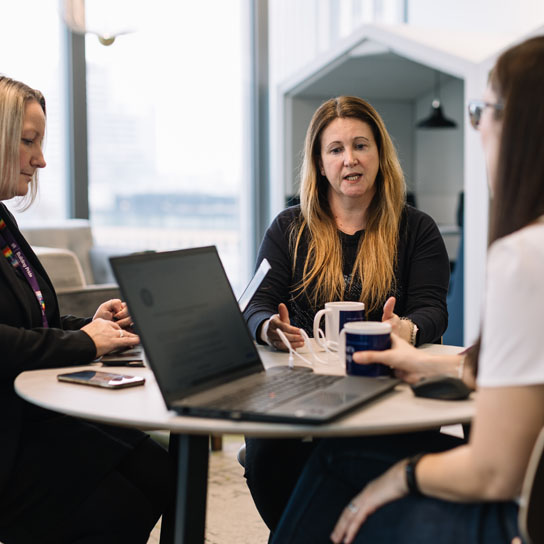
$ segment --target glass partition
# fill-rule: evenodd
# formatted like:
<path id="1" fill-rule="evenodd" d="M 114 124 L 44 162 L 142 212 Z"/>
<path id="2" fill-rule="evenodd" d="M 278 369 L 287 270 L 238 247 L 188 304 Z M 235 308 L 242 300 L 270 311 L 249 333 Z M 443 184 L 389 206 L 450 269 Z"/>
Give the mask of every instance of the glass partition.
<path id="1" fill-rule="evenodd" d="M 49 0 L 27 0 L 20 2 L 9 0 L 0 0 L 0 74 L 22 81 L 45 94 L 47 105 L 47 124 L 44 151 L 47 167 L 40 172 L 39 196 L 35 204 L 23 213 L 17 213 L 17 198 L 7 202 L 10 209 L 16 212 L 19 223 L 23 225 L 35 222 L 54 221 L 65 218 L 67 213 L 66 168 L 67 149 L 65 137 L 65 111 L 63 38 L 62 27 L 57 8 L 57 2 Z"/>
<path id="2" fill-rule="evenodd" d="M 120 36 L 108 47 L 103 46 L 94 34 L 86 37 L 89 162 L 89 206 L 95 244 L 109 247 L 113 254 L 151 249 L 158 250 L 216 244 L 231 281 L 238 293 L 247 279 L 246 246 L 250 238 L 244 230 L 248 216 L 246 193 L 249 164 L 247 130 L 248 56 L 245 0 L 210 0 L 195 2 L 178 2 L 164 0 L 151 3 L 136 32 Z"/>

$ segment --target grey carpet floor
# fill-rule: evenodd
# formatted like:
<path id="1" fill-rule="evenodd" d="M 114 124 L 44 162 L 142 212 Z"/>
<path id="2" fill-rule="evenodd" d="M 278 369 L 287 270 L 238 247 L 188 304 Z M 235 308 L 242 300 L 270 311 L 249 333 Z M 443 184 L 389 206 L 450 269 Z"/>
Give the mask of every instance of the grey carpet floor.
<path id="1" fill-rule="evenodd" d="M 243 441 L 242 436 L 223 436 L 223 450 L 210 453 L 206 527 L 205 544 L 266 544 L 268 537 L 268 530 L 258 514 L 246 485 L 243 476 L 243 469 L 237 461 L 236 454 Z M 160 520 L 151 534 L 148 544 L 159 544 L 160 538 Z"/>

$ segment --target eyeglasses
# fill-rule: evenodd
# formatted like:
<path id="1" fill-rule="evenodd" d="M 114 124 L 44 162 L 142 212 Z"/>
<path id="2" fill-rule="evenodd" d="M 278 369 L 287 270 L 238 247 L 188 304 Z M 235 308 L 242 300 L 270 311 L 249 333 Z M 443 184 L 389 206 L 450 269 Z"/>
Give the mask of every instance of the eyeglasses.
<path id="1" fill-rule="evenodd" d="M 501 111 L 504 109 L 504 105 L 499 103 L 495 104 L 487 102 L 480 100 L 471 100 L 468 105 L 468 112 L 470 121 L 473 128 L 477 130 L 479 126 L 482 114 L 485 108 L 492 108 L 497 111 Z"/>

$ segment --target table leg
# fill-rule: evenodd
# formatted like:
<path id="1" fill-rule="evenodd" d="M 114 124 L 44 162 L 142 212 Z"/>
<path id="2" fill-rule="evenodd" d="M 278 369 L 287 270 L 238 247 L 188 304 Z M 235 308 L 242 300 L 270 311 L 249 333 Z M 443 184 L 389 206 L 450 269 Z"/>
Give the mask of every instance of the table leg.
<path id="1" fill-rule="evenodd" d="M 171 510 L 164 513 L 161 526 L 161 533 L 160 544 L 200 544 L 204 543 L 206 508 L 209 451 L 209 437 L 205 435 L 180 435 L 171 433 L 170 437 L 169 450 L 175 461 L 176 467 L 176 495 L 175 504 Z"/>
<path id="2" fill-rule="evenodd" d="M 221 451 L 222 449 L 222 444 L 223 442 L 222 435 L 211 435 L 210 440 L 212 441 L 211 442 L 210 446 L 212 451 Z"/>

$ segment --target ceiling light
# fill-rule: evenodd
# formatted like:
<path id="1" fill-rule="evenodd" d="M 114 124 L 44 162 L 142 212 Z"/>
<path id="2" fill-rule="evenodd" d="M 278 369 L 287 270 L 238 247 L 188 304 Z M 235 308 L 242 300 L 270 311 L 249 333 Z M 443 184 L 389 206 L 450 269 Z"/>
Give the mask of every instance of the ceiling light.
<path id="1" fill-rule="evenodd" d="M 141 15 L 141 0 L 94 0 L 87 2 L 83 0 L 63 0 L 61 6 L 62 18 L 72 32 L 80 34 L 95 34 L 102 45 L 112 45 L 118 36 L 129 33 L 134 32 L 138 26 Z"/>
<path id="2" fill-rule="evenodd" d="M 424 119 L 419 121 L 416 125 L 417 128 L 425 129 L 444 128 L 456 128 L 458 124 L 454 121 L 446 118 L 442 110 L 440 99 L 440 73 L 435 71 L 435 78 L 434 97 L 432 101 L 430 115 Z"/>

